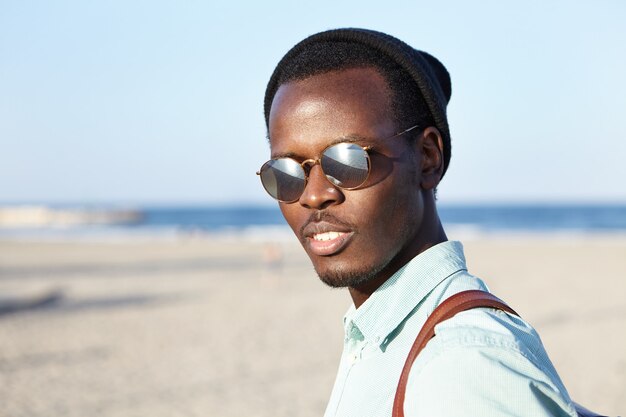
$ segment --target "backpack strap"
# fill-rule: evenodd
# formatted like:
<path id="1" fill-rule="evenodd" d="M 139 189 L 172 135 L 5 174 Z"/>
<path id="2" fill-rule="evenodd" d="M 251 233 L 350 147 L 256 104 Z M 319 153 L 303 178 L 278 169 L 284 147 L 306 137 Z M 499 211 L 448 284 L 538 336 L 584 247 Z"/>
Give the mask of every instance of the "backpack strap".
<path id="1" fill-rule="evenodd" d="M 456 294 L 443 301 L 431 314 L 428 318 L 418 334 L 405 362 L 397 388 L 393 406 L 392 417 L 404 417 L 404 411 L 403 407 L 408 379 L 411 368 L 417 356 L 426 345 L 435 335 L 434 329 L 437 324 L 450 318 L 460 312 L 475 308 L 483 307 L 499 309 L 519 317 L 519 315 L 504 302 L 495 296 L 487 292 L 480 290 L 468 290 Z M 573 403 L 579 417 L 606 417 L 602 414 L 596 413 L 574 402 Z"/>
<path id="2" fill-rule="evenodd" d="M 393 417 L 404 417 L 404 412 L 403 408 L 408 379 L 411 368 L 417 356 L 435 334 L 434 328 L 437 324 L 450 318 L 460 312 L 474 308 L 483 307 L 499 309 L 517 316 L 520 316 L 505 303 L 495 296 L 487 292 L 480 290 L 468 290 L 456 294 L 446 299 L 431 313 L 417 336 L 409 353 L 402 371 L 396 392 L 393 407 Z"/>

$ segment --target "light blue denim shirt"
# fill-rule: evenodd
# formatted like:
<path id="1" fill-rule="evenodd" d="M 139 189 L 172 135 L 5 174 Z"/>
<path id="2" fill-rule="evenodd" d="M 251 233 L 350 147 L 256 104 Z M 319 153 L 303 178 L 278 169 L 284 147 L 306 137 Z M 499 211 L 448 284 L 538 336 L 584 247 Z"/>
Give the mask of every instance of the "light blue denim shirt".
<path id="1" fill-rule="evenodd" d="M 517 416 L 577 416 L 574 407 L 535 330 L 521 319 L 498 310 L 480 308 L 463 312 L 437 326 L 435 338 L 431 340 L 415 361 L 409 377 L 404 408 L 406 417 Z M 427 317 L 443 300 L 460 291 L 487 288 L 481 280 L 468 274 L 461 242 L 444 242 L 420 254 L 392 276 L 357 309 L 352 305 L 344 318 L 344 347 L 335 384 L 324 417 L 390 417 L 397 383 L 410 348 Z"/>

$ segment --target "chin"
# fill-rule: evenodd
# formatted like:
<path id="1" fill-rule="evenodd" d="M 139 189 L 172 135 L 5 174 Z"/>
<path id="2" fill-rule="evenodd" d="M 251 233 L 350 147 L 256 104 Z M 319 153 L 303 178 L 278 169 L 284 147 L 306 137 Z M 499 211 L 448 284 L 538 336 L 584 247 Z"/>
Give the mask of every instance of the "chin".
<path id="1" fill-rule="evenodd" d="M 314 265 L 316 271 L 321 281 L 332 288 L 344 288 L 349 287 L 354 288 L 359 287 L 367 283 L 377 276 L 379 272 L 385 268 L 388 262 L 381 265 L 371 265 L 367 266 L 362 264 L 352 268 L 345 266 L 336 265 L 331 267 L 322 267 Z"/>

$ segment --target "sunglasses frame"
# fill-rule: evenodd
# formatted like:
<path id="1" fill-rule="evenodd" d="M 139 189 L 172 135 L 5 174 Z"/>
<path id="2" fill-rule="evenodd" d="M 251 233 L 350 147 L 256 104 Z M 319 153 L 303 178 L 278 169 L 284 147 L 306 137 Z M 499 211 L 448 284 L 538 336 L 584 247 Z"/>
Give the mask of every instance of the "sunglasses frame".
<path id="1" fill-rule="evenodd" d="M 310 171 L 314 166 L 319 164 L 328 182 L 334 186 L 344 190 L 354 190 L 359 188 L 367 182 L 371 173 L 371 161 L 369 151 L 374 147 L 370 146 L 365 146 L 365 147 L 353 142 L 339 142 L 327 146 L 320 154 L 320 158 L 314 159 L 307 159 L 301 162 L 289 157 L 270 159 L 264 163 L 256 174 L 261 177 L 261 182 L 265 190 L 271 197 L 280 202 L 289 204 L 299 200 L 304 192 L 308 183 L 309 175 Z M 334 183 L 329 179 L 324 170 L 321 161 L 325 152 L 332 147 L 341 145 L 344 144 L 349 144 L 358 146 L 364 151 L 368 166 L 367 175 L 363 181 L 358 185 L 354 187 L 344 187 Z M 302 192 L 298 197 L 292 200 L 282 200 L 275 197 L 268 191 L 263 182 L 261 175 L 266 166 L 273 161 L 281 160 L 282 159 L 289 159 L 293 161 L 301 167 L 304 174 L 304 184 Z M 419 125 L 415 125 L 411 127 L 382 140 L 392 139 L 403 135 L 419 127 Z"/>

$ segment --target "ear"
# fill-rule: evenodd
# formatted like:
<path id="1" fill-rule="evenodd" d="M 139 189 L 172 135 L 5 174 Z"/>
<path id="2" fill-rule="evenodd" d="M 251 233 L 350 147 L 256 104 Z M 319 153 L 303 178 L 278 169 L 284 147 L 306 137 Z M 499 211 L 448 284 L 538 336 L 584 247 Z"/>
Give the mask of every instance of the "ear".
<path id="1" fill-rule="evenodd" d="M 437 128 L 433 127 L 429 127 L 425 129 L 417 143 L 420 148 L 421 158 L 421 179 L 420 184 L 422 189 L 427 190 L 432 190 L 438 185 L 442 177 L 444 168 L 443 145 L 443 139 L 441 134 Z"/>

